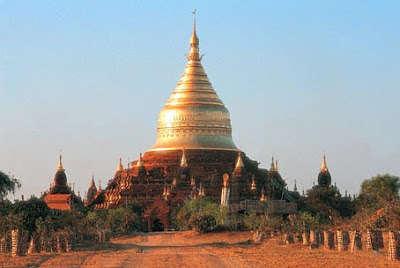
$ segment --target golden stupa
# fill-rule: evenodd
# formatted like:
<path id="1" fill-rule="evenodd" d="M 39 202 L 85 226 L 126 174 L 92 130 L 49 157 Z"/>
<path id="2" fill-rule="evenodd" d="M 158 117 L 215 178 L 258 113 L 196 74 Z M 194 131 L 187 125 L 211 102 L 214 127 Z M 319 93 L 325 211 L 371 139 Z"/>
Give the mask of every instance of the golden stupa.
<path id="1" fill-rule="evenodd" d="M 193 198 L 205 196 L 213 201 L 227 205 L 231 203 L 235 205 L 246 200 L 268 202 L 277 198 L 281 210 L 296 212 L 295 206 L 287 206 L 283 196 L 288 199 L 284 182 L 275 166 L 272 173 L 258 167 L 258 162 L 250 159 L 241 151 L 237 148 L 232 139 L 232 130 L 229 112 L 213 88 L 202 66 L 199 51 L 199 40 L 196 33 L 196 22 L 193 31 L 190 41 L 190 51 L 185 69 L 175 89 L 159 114 L 158 131 L 157 139 L 152 148 L 139 156 L 137 160 L 129 163 L 125 169 L 120 161 L 114 177 L 108 184 L 105 190 L 97 192 L 95 200 L 88 204 L 96 209 L 113 208 L 124 205 L 132 200 L 138 200 L 143 207 L 149 230 L 157 231 L 168 230 L 169 224 L 176 222 L 174 212 L 188 200 Z M 273 205 L 267 207 L 279 207 Z M 237 208 L 242 206 L 231 206 Z"/>
<path id="2" fill-rule="evenodd" d="M 199 53 L 199 40 L 196 33 L 196 21 L 194 21 L 194 26 L 192 35 L 190 39 L 190 52 L 187 56 L 188 61 L 184 71 L 175 89 L 159 114 L 159 118 L 157 132 L 157 141 L 149 151 L 157 151 L 183 149 L 209 149 L 232 150 L 238 150 L 232 139 L 232 130 L 229 111 L 224 105 L 213 88 L 205 72 L 201 63 L 201 57 Z"/>

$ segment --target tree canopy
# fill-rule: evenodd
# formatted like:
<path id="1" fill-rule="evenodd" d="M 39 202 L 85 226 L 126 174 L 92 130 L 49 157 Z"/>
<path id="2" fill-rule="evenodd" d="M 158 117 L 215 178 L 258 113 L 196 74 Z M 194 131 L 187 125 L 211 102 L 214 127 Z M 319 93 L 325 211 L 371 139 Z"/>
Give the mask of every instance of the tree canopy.
<path id="1" fill-rule="evenodd" d="M 13 193 L 14 194 L 17 189 L 20 188 L 21 185 L 18 179 L 14 178 L 12 175 L 8 175 L 2 171 L 0 171 L 0 201 L 4 199 L 9 193 Z"/>
<path id="2" fill-rule="evenodd" d="M 217 225 L 222 225 L 227 216 L 227 212 L 225 207 L 222 207 L 217 203 L 207 198 L 198 198 L 194 200 L 188 200 L 180 210 L 177 214 L 176 218 L 178 226 L 181 230 L 193 228 L 202 231 L 209 231 Z"/>
<path id="3" fill-rule="evenodd" d="M 384 175 L 378 175 L 370 179 L 366 180 L 362 183 L 359 198 L 359 205 L 364 209 L 369 208 L 375 210 L 383 207 L 394 200 L 400 200 L 400 178 L 386 174 Z"/>
<path id="4" fill-rule="evenodd" d="M 335 218 L 340 217 L 351 217 L 354 213 L 354 207 L 351 201 L 350 197 L 342 197 L 339 190 L 336 186 L 323 187 L 323 186 L 316 185 L 307 191 L 307 196 L 305 202 L 306 204 L 303 210 L 310 212 L 314 215 L 321 215 L 321 220 L 327 222 L 331 221 Z"/>

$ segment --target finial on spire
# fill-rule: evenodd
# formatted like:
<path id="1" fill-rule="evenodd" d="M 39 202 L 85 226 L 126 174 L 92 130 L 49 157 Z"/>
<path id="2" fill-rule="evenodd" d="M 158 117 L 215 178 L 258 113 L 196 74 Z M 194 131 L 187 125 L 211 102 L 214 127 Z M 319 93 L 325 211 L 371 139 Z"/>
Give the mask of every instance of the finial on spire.
<path id="1" fill-rule="evenodd" d="M 194 21 L 194 31 L 196 28 L 196 8 L 194 8 L 192 12 L 193 13 Z"/>
<path id="2" fill-rule="evenodd" d="M 276 171 L 275 161 L 273 156 L 272 155 L 271 164 L 270 171 Z"/>
<path id="3" fill-rule="evenodd" d="M 119 172 L 123 171 L 122 159 L 120 157 L 119 159 L 119 163 L 117 168 L 117 172 Z"/>
<path id="4" fill-rule="evenodd" d="M 60 151 L 59 159 L 58 168 L 57 166 L 57 171 L 64 171 L 63 165 L 62 162 L 62 156 Z"/>
<path id="5" fill-rule="evenodd" d="M 236 162 L 235 169 L 240 169 L 244 167 L 244 166 L 241 155 L 241 151 L 238 151 L 238 157 Z"/>
<path id="6" fill-rule="evenodd" d="M 321 171 L 325 171 L 324 172 L 328 171 L 327 165 L 326 162 L 326 157 L 324 152 L 323 156 L 321 168 Z"/>
<path id="7" fill-rule="evenodd" d="M 278 161 L 276 156 L 275 159 L 275 170 L 278 171 Z"/>
<path id="8" fill-rule="evenodd" d="M 137 167 L 143 167 L 144 165 L 142 157 L 142 153 L 140 149 L 139 154 L 139 158 L 137 162 Z"/>
<path id="9" fill-rule="evenodd" d="M 185 148 L 183 148 L 182 151 L 182 155 L 180 165 L 181 168 L 186 168 L 188 166 L 185 152 Z"/>
<path id="10" fill-rule="evenodd" d="M 199 40 L 197 36 L 196 29 L 196 10 L 195 8 L 193 12 L 194 16 L 194 23 L 192 35 L 190 39 L 190 52 L 188 56 L 187 55 L 188 60 L 200 60 L 199 51 Z"/>
<path id="11" fill-rule="evenodd" d="M 94 188 L 95 187 L 94 176 L 93 174 L 91 180 L 90 188 Z"/>

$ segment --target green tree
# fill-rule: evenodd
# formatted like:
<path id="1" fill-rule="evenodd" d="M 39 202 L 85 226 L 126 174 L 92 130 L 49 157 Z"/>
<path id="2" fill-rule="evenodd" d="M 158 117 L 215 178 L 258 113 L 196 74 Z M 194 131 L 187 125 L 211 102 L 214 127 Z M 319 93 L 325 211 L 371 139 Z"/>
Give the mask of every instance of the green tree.
<path id="1" fill-rule="evenodd" d="M 207 232 L 211 231 L 215 228 L 217 224 L 215 219 L 213 215 L 204 215 L 199 218 L 197 223 L 198 229 L 201 232 Z"/>
<path id="2" fill-rule="evenodd" d="M 2 171 L 0 171 L 0 201 L 1 201 L 10 193 L 15 193 L 16 189 L 20 188 L 21 185 L 18 179 L 14 178 L 12 175 L 8 175 Z"/>
<path id="3" fill-rule="evenodd" d="M 216 225 L 223 225 L 227 217 L 226 208 L 221 206 L 217 203 L 207 198 L 199 198 L 187 201 L 179 211 L 176 218 L 179 229 L 198 229 L 202 223 L 202 219 L 205 221 L 209 221 L 209 223 L 203 223 L 206 225 L 213 222 L 210 217 L 202 217 L 207 215 L 212 216 L 215 220 Z"/>
<path id="4" fill-rule="evenodd" d="M 320 218 L 319 214 L 318 214 L 314 216 L 310 213 L 308 212 L 301 212 L 298 214 L 293 214 L 288 216 L 286 223 L 286 230 L 296 232 L 300 230 L 308 231 L 313 230 L 319 230 L 320 228 Z"/>
<path id="5" fill-rule="evenodd" d="M 323 186 L 316 185 L 307 191 L 305 202 L 305 206 L 302 211 L 310 212 L 313 215 L 320 215 L 321 221 L 326 223 L 333 222 L 333 220 L 341 217 L 345 217 L 349 218 L 353 215 L 355 211 L 354 206 L 354 202 L 348 197 L 342 197 L 339 190 L 336 186 L 323 187 Z"/>
<path id="6" fill-rule="evenodd" d="M 385 206 L 387 204 L 395 200 L 400 200 L 399 196 L 400 184 L 400 178 L 386 174 L 384 175 L 378 175 L 369 179 L 364 181 L 361 186 L 361 190 L 360 194 L 358 198 L 358 206 L 359 210 L 372 210 L 374 211 Z"/>
<path id="7" fill-rule="evenodd" d="M 243 222 L 246 229 L 251 230 L 263 229 L 268 226 L 267 225 L 266 215 L 259 215 L 254 211 L 249 211 L 243 218 Z"/>
<path id="8" fill-rule="evenodd" d="M 55 226 L 53 219 L 49 216 L 48 216 L 45 218 L 40 217 L 36 219 L 35 224 L 36 233 L 41 237 L 51 237 L 51 236 L 54 232 L 54 224 Z"/>
<path id="9" fill-rule="evenodd" d="M 108 229 L 114 235 L 118 235 L 125 234 L 130 232 L 139 231 L 147 231 L 147 223 L 143 216 L 143 208 L 138 201 L 133 200 L 128 203 L 124 206 L 119 207 L 114 209 L 102 210 L 97 210 L 87 213 L 86 219 L 90 226 L 92 226 L 92 229 Z"/>
<path id="10" fill-rule="evenodd" d="M 12 214 L 17 216 L 21 219 L 19 227 L 29 231 L 29 234 L 32 234 L 35 230 L 35 224 L 37 219 L 40 218 L 44 219 L 48 216 L 50 211 L 45 202 L 34 197 L 26 201 L 20 201 L 15 203 L 13 207 Z"/>
<path id="11" fill-rule="evenodd" d="M 9 200 L 5 200 L 1 202 L 0 203 L 0 236 L 4 233 L 8 232 L 9 231 L 14 228 L 19 228 L 21 225 L 22 220 L 20 215 L 18 216 L 17 216 L 12 213 L 13 209 L 13 205 Z"/>

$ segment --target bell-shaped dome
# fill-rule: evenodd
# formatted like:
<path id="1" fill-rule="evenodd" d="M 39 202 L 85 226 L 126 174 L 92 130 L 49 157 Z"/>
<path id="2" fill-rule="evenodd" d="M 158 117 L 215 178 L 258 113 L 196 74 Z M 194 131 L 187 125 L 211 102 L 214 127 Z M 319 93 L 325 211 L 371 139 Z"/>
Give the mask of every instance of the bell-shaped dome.
<path id="1" fill-rule="evenodd" d="M 211 149 L 238 150 L 232 139 L 232 130 L 229 112 L 222 102 L 213 88 L 202 66 L 199 51 L 199 40 L 196 33 L 196 28 L 194 27 L 190 42 L 190 52 L 187 58 L 188 61 L 184 71 L 175 89 L 159 114 L 157 141 L 150 150 L 193 149 Z"/>
<path id="2" fill-rule="evenodd" d="M 64 171 L 57 171 L 54 177 L 54 185 L 57 186 L 66 186 L 67 184 L 67 179 L 66 175 Z"/>

